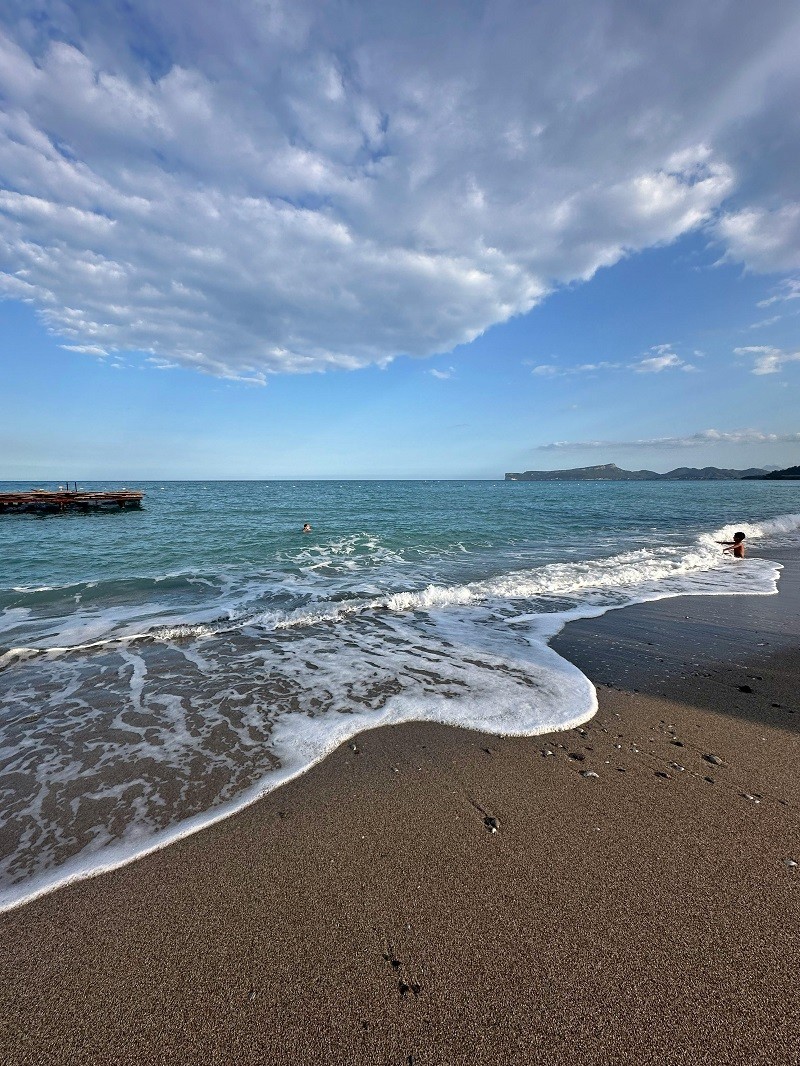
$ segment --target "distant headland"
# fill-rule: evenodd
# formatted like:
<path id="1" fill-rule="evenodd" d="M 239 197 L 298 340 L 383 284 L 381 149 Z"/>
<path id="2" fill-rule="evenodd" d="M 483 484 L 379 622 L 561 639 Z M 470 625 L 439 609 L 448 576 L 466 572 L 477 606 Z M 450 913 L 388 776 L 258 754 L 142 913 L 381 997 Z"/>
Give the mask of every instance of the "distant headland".
<path id="1" fill-rule="evenodd" d="M 792 467 L 785 470 L 770 470 L 763 468 L 750 468 L 742 470 L 708 467 L 700 468 L 680 467 L 662 474 L 649 470 L 628 471 L 611 463 L 600 465 L 558 470 L 533 470 L 505 473 L 505 480 L 512 481 L 655 481 L 659 480 L 680 481 L 696 481 L 762 479 L 800 478 L 800 467 Z"/>
<path id="2" fill-rule="evenodd" d="M 747 479 L 752 480 L 800 480 L 800 466 L 794 466 L 783 469 L 773 470 L 757 475 L 747 475 Z"/>

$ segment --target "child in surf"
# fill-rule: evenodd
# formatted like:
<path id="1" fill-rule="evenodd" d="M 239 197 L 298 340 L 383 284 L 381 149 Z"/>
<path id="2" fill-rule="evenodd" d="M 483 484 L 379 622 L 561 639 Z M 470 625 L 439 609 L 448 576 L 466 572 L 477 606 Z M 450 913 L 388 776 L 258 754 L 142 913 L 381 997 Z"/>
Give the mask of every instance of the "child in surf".
<path id="1" fill-rule="evenodd" d="M 733 541 L 717 541 L 717 543 L 726 546 L 722 549 L 724 554 L 731 554 L 736 558 L 742 559 L 745 555 L 745 532 L 736 532 L 733 537 Z"/>

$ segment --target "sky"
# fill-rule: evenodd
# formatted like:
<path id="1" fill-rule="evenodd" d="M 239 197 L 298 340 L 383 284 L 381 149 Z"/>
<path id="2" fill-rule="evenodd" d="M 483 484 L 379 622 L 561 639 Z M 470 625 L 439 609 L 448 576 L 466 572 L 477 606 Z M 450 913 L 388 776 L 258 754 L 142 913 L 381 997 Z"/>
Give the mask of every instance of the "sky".
<path id="1" fill-rule="evenodd" d="M 4 0 L 0 25 L 0 480 L 223 478 L 498 478 L 506 472 L 615 462 L 627 468 L 786 466 L 800 461 L 800 10 L 794 0 L 655 3 L 648 0 L 409 0 L 405 3 L 289 0 L 107 0 Z"/>

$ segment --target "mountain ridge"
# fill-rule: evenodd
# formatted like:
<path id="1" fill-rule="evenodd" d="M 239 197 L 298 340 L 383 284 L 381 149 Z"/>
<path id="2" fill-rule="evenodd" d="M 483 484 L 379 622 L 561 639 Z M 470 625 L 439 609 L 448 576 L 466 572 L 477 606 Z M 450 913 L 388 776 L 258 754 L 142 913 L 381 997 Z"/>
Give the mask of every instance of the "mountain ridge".
<path id="1" fill-rule="evenodd" d="M 741 480 L 745 478 L 765 478 L 770 476 L 765 468 L 748 468 L 743 470 L 713 467 L 694 468 L 688 467 L 679 467 L 662 474 L 651 470 L 644 469 L 636 471 L 625 470 L 613 463 L 557 470 L 533 470 L 505 473 L 505 480 L 514 481 L 655 481 L 662 480 L 677 481 Z"/>

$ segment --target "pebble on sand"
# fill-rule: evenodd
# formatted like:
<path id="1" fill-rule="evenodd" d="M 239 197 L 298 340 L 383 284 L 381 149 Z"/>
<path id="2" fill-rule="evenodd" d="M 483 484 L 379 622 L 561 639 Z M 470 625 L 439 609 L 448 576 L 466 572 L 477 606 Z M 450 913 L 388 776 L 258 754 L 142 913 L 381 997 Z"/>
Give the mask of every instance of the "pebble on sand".
<path id="1" fill-rule="evenodd" d="M 581 776 L 588 778 L 599 778 L 599 774 L 591 770 L 585 770 L 581 771 Z"/>

